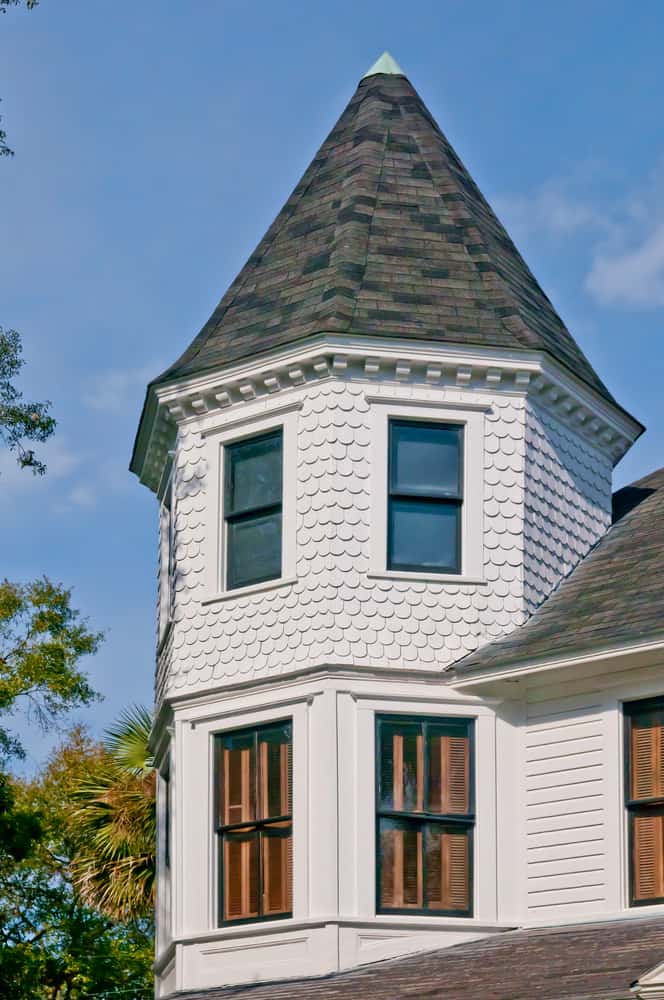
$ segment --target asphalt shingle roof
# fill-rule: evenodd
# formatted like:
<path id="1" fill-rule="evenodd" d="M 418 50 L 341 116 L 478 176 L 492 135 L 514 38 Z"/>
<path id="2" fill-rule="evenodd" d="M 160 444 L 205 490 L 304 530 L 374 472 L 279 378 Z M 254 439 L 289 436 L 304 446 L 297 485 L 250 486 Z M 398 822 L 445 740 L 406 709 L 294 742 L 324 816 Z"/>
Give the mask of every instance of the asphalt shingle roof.
<path id="1" fill-rule="evenodd" d="M 154 384 L 192 375 L 296 342 L 312 334 L 341 332 L 496 348 L 544 350 L 608 399 L 613 399 L 583 354 L 407 77 L 380 73 L 364 79 L 287 202 L 191 346 Z"/>
<path id="2" fill-rule="evenodd" d="M 655 640 L 664 637 L 664 467 L 614 493 L 614 518 L 612 526 L 598 543 L 525 624 L 506 636 L 477 650 L 455 664 L 455 673 L 461 674 L 498 666 L 502 667 L 531 660 L 551 660 L 566 656 Z"/>
<path id="3" fill-rule="evenodd" d="M 173 994 L 180 1000 L 348 1000 L 360 997 L 370 1000 L 394 1000 L 399 997 L 414 1000 L 459 1000 L 464 997 L 486 1000 L 611 1000 L 628 1000 L 631 996 L 630 985 L 664 959 L 664 919 L 650 918 L 500 933 L 466 944 L 369 966 L 323 978 Z"/>

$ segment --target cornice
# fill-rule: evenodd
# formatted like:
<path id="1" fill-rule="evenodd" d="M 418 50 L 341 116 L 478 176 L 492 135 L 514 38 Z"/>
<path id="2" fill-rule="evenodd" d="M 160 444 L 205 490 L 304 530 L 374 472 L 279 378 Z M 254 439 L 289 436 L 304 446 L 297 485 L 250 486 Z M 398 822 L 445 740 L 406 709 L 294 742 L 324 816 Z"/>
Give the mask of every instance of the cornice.
<path id="1" fill-rule="evenodd" d="M 236 420 L 246 404 L 262 403 L 266 411 L 285 404 L 285 399 L 301 386 L 335 379 L 386 386 L 424 385 L 432 388 L 465 390 L 464 400 L 471 403 L 473 391 L 528 396 L 617 462 L 642 431 L 641 425 L 618 406 L 611 405 L 542 352 L 495 351 L 450 345 L 440 348 L 429 343 L 394 341 L 345 335 L 315 336 L 308 341 L 192 379 L 175 381 L 150 388 L 132 466 L 144 484 L 156 492 L 169 450 L 173 448 L 178 428 L 199 422 L 201 418 L 224 413 Z"/>

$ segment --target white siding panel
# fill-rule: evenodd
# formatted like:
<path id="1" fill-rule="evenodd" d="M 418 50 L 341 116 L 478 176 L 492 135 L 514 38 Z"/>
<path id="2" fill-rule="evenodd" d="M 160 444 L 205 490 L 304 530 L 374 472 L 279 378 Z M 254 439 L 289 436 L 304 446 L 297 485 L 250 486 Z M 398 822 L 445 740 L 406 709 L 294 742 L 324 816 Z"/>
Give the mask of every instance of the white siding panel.
<path id="1" fill-rule="evenodd" d="M 604 751 L 605 747 L 604 718 L 597 692 L 544 700 L 534 692 L 528 706 L 525 739 L 526 853 L 526 879 L 528 911 L 532 920 L 557 919 L 563 912 L 571 918 L 601 909 L 607 900 L 606 792 Z"/>

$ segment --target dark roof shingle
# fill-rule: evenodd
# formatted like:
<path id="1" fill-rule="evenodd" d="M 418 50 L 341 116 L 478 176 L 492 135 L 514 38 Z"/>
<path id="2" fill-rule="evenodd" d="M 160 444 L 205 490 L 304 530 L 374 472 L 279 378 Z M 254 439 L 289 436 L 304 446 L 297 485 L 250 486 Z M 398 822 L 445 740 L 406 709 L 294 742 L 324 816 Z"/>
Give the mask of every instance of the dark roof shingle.
<path id="1" fill-rule="evenodd" d="M 612 526 L 597 544 L 524 625 L 504 637 L 477 650 L 456 663 L 453 669 L 458 674 L 511 665 L 531 660 L 553 660 L 561 657 L 664 638 L 664 467 L 614 493 L 614 520 Z"/>
<path id="2" fill-rule="evenodd" d="M 343 332 L 487 347 L 544 350 L 611 401 L 612 397 L 582 353 L 416 91 L 404 76 L 379 74 L 364 79 L 284 207 L 191 346 L 155 383 L 192 375 L 275 348 L 296 342 L 312 334 Z"/>
<path id="3" fill-rule="evenodd" d="M 631 983 L 664 960 L 664 921 L 661 917 L 498 933 L 470 943 L 368 966 L 323 978 L 173 994 L 180 1000 L 347 1000 L 363 997 L 372 1000 L 394 1000 L 405 997 L 414 1000 L 459 1000 L 463 997 L 493 1000 L 629 1000 Z"/>

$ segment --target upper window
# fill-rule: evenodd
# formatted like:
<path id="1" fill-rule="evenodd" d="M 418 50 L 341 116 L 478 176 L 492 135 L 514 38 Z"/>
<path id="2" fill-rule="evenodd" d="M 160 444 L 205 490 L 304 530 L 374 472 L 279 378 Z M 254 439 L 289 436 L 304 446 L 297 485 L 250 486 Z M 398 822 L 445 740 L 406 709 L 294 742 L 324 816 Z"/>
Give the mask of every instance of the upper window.
<path id="1" fill-rule="evenodd" d="M 420 912 L 468 916 L 472 915 L 472 847 L 474 820 L 472 758 L 473 721 L 465 719 L 428 719 L 385 716 L 377 718 L 377 912 Z"/>
<path id="2" fill-rule="evenodd" d="M 664 699 L 659 698 L 625 704 L 626 784 L 626 803 L 629 820 L 630 867 L 630 904 L 637 905 L 664 902 Z"/>
<path id="3" fill-rule="evenodd" d="M 224 509 L 226 566 L 226 588 L 233 589 L 279 578 L 282 574 L 282 492 L 283 470 L 283 434 L 280 430 L 227 445 L 225 449 Z"/>
<path id="4" fill-rule="evenodd" d="M 217 740 L 217 832 L 219 839 L 220 893 L 220 921 L 225 922 L 290 916 L 292 909 L 292 723 L 286 722 L 218 735 Z"/>
<path id="5" fill-rule="evenodd" d="M 461 525 L 463 494 L 463 427 L 458 425 L 394 419 L 389 421 L 388 524 L 387 569 L 394 570 L 451 573 L 461 573 Z"/>

